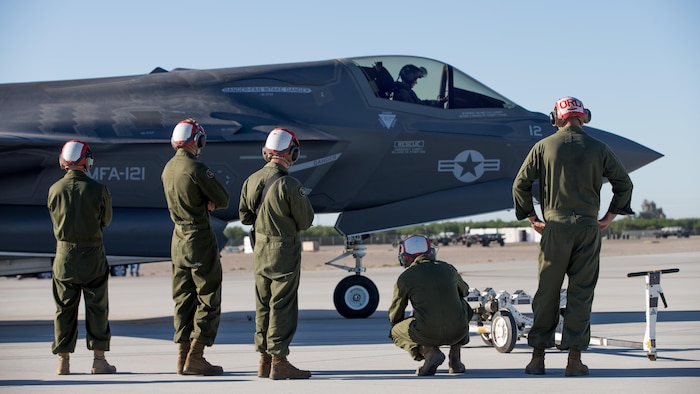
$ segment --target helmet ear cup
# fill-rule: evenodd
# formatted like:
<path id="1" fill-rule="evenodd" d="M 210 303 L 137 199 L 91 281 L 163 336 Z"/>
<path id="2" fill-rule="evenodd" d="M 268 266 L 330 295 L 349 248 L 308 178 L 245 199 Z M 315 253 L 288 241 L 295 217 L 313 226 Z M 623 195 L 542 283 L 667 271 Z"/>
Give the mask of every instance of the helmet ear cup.
<path id="1" fill-rule="evenodd" d="M 561 127 L 563 127 L 565 122 L 563 119 L 559 119 L 558 116 L 556 107 L 550 112 L 549 116 L 550 122 L 552 126 Z"/>
<path id="2" fill-rule="evenodd" d="M 405 252 L 403 242 L 399 244 L 398 261 L 401 267 L 406 267 L 411 264 L 413 260 L 413 256 Z"/>
<path id="3" fill-rule="evenodd" d="M 590 122 L 591 120 L 591 111 L 589 109 L 585 109 L 586 115 L 587 116 L 583 119 L 583 123 L 586 124 Z"/>
<path id="4" fill-rule="evenodd" d="M 292 163 L 295 163 L 298 159 L 300 155 L 300 148 L 297 146 L 295 146 L 291 148 L 290 153 L 289 155 Z"/>
<path id="5" fill-rule="evenodd" d="M 206 134 L 205 134 L 198 130 L 194 137 L 194 140 L 197 147 L 201 149 L 202 148 L 206 145 Z"/>
<path id="6" fill-rule="evenodd" d="M 86 165 L 85 163 L 86 169 L 90 169 L 93 165 L 94 161 L 94 159 L 91 152 L 90 151 L 88 155 L 86 158 Z"/>

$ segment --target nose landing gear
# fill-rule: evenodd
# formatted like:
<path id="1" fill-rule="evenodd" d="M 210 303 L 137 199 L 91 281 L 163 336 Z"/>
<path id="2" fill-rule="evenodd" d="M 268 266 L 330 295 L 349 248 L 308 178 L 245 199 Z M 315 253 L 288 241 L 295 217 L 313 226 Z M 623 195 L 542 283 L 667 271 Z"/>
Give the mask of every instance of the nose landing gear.
<path id="1" fill-rule="evenodd" d="M 366 246 L 362 241 L 370 235 L 345 237 L 345 251 L 339 256 L 324 264 L 355 273 L 340 281 L 335 289 L 333 299 L 336 310 L 343 316 L 347 318 L 365 318 L 370 316 L 375 312 L 379 302 L 379 293 L 375 284 L 369 278 L 360 275 L 366 270 L 362 265 L 362 259 L 366 254 Z M 355 258 L 355 266 L 351 267 L 337 264 L 334 262 L 351 255 Z"/>

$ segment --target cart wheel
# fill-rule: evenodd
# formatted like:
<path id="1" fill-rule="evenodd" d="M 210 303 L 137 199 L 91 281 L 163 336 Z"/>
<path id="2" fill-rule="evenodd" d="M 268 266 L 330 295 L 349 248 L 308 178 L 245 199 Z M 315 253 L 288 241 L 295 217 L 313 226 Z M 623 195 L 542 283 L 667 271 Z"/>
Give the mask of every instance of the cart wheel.
<path id="1" fill-rule="evenodd" d="M 502 310 L 495 313 L 492 318 L 491 338 L 494 346 L 498 352 L 505 353 L 510 353 L 514 347 L 517 339 L 517 329 L 514 317 L 512 315 L 508 310 Z"/>
<path id="2" fill-rule="evenodd" d="M 374 313 L 379 303 L 379 294 L 376 285 L 368 278 L 358 275 L 353 275 L 345 278 L 339 282 L 335 289 L 333 299 L 336 310 L 343 316 L 347 318 L 364 318 L 368 317 Z"/>
<path id="3" fill-rule="evenodd" d="M 493 342 L 491 338 L 490 333 L 483 333 L 481 334 L 480 335 L 482 340 L 485 344 L 489 346 L 493 346 Z"/>
<path id="4" fill-rule="evenodd" d="M 657 358 L 656 354 L 648 354 L 648 359 L 651 361 L 656 361 L 657 359 Z"/>

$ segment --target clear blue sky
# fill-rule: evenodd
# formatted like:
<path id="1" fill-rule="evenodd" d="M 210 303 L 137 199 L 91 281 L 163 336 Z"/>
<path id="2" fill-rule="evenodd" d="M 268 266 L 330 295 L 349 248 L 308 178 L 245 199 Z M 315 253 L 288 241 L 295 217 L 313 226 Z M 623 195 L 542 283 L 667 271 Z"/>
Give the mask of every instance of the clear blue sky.
<path id="1" fill-rule="evenodd" d="M 696 125 L 700 95 L 700 1 L 634 1 L 492 1 L 446 0 L 436 2 L 403 0 L 307 1 L 189 1 L 0 0 L 0 83 L 85 78 L 144 74 L 156 67 L 217 68 L 387 54 L 424 56 L 450 63 L 525 108 L 547 114 L 557 98 L 568 95 L 580 98 L 593 114 L 592 126 L 630 138 L 666 156 L 631 174 L 635 186 L 632 206 L 638 212 L 644 199 L 653 201 L 671 218 L 700 217 L 700 126 Z M 501 212 L 466 219 L 499 218 L 513 220 L 513 212 Z M 602 206 L 609 204 L 609 192 L 604 192 Z"/>

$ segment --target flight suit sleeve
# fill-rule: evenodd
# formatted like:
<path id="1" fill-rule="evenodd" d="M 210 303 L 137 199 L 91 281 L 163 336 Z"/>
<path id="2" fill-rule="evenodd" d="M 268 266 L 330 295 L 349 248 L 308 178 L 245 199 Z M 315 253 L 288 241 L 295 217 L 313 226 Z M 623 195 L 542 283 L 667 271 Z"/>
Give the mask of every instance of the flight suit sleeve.
<path id="1" fill-rule="evenodd" d="M 256 215 L 254 211 L 253 202 L 252 197 L 249 196 L 248 187 L 250 177 L 244 181 L 244 183 L 242 187 L 239 204 L 239 218 L 242 224 L 247 225 L 252 225 L 255 223 Z"/>
<path id="2" fill-rule="evenodd" d="M 404 320 L 405 310 L 408 304 L 408 295 L 403 291 L 402 291 L 398 280 L 394 287 L 393 298 L 389 310 L 389 319 L 392 326 L 393 326 Z"/>
<path id="3" fill-rule="evenodd" d="M 290 203 L 290 210 L 297 225 L 297 229 L 300 231 L 306 230 L 311 227 L 314 217 L 314 213 L 313 208 L 307 196 L 304 188 L 302 184 L 298 182 L 291 188 L 289 197 Z"/>
<path id="4" fill-rule="evenodd" d="M 216 178 L 213 170 L 205 166 L 198 174 L 198 183 L 202 191 L 207 198 L 214 203 L 217 209 L 227 209 L 229 202 L 229 196 L 228 192 L 220 182 Z"/>
<path id="5" fill-rule="evenodd" d="M 631 199 L 633 187 L 632 181 L 623 165 L 609 148 L 607 148 L 604 163 L 604 171 L 603 176 L 607 178 L 612 187 L 613 196 L 607 212 L 620 215 L 634 215 L 631 205 Z"/>
<path id="6" fill-rule="evenodd" d="M 469 286 L 464 280 L 455 267 L 454 272 L 456 278 L 455 280 L 457 287 L 458 293 L 461 298 L 467 297 L 469 293 Z"/>
<path id="7" fill-rule="evenodd" d="M 112 220 L 113 211 L 112 208 L 112 200 L 111 195 L 108 188 L 105 186 L 102 193 L 102 202 L 101 223 L 102 228 L 108 227 Z"/>
<path id="8" fill-rule="evenodd" d="M 537 144 L 531 150 L 522 165 L 513 183 L 512 192 L 516 217 L 519 221 L 535 214 L 532 189 L 534 181 L 538 178 L 539 171 L 536 150 Z"/>

